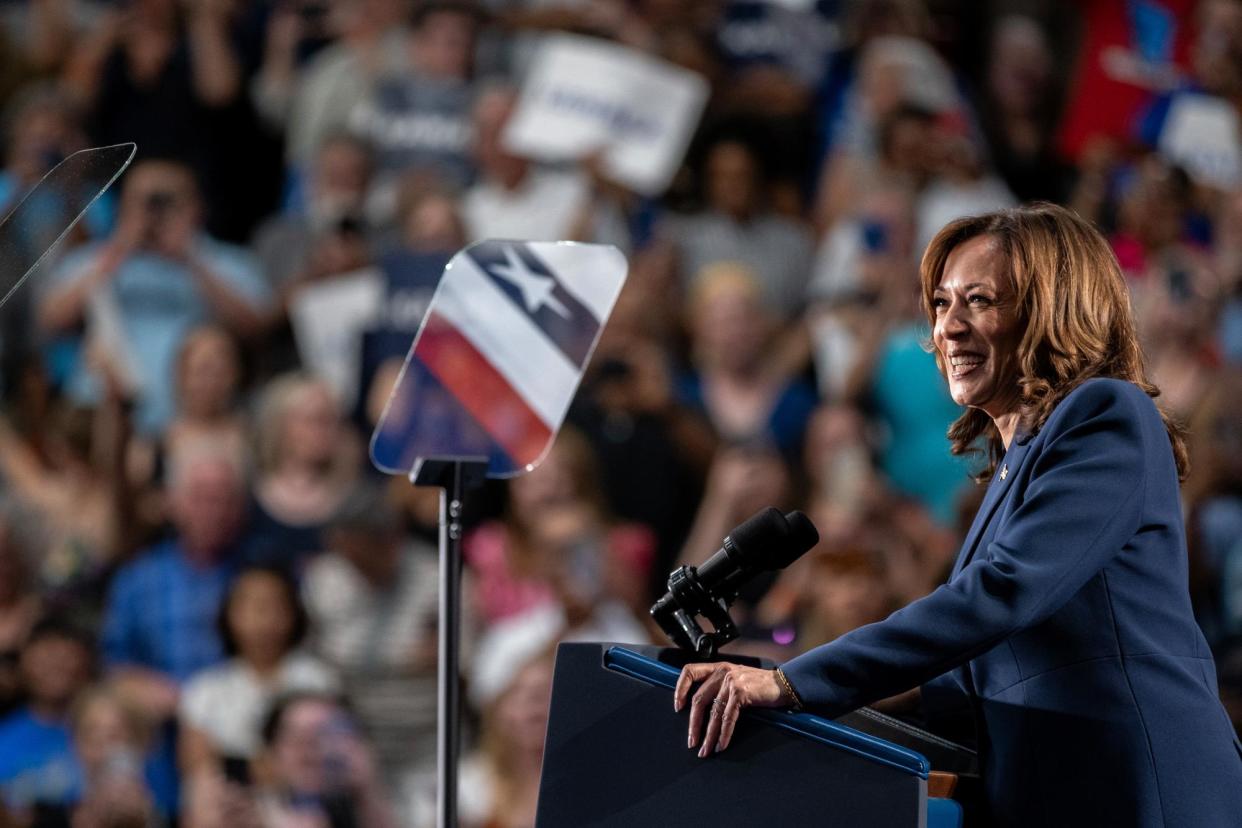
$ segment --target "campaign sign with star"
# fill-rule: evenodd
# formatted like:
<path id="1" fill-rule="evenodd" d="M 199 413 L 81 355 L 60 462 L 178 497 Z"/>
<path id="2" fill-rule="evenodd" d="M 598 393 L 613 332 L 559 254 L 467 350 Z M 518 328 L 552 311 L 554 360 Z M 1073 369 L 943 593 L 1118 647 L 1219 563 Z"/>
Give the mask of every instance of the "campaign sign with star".
<path id="1" fill-rule="evenodd" d="M 401 373 L 371 440 L 371 459 L 383 471 L 406 474 L 421 460 L 487 456 L 489 477 L 510 477 L 534 467 L 547 451 L 568 410 L 592 352 L 626 279 L 627 261 L 613 246 L 567 242 L 529 242 L 488 240 L 471 245 L 454 256 L 445 269 Z"/>

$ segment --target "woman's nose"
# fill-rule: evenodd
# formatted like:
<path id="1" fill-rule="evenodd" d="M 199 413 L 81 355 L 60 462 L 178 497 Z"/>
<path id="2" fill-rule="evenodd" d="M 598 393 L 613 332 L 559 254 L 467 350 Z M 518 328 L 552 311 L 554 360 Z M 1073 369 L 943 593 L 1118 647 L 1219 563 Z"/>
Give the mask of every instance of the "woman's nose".
<path id="1" fill-rule="evenodd" d="M 952 338 L 960 337 L 968 332 L 969 327 L 966 321 L 963 306 L 956 302 L 946 308 L 939 321 L 941 335 Z"/>

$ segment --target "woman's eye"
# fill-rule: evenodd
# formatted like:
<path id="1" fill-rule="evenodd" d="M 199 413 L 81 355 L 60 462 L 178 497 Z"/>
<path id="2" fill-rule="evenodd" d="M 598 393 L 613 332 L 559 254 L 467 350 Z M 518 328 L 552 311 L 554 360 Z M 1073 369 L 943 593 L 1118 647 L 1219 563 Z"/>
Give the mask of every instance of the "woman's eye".
<path id="1" fill-rule="evenodd" d="M 938 308 L 947 307 L 948 303 L 948 300 L 942 297 L 934 297 L 931 303 L 934 308 Z"/>
<path id="2" fill-rule="evenodd" d="M 975 304 L 986 304 L 991 302 L 990 297 L 980 294 L 973 294 L 968 297 L 968 302 Z"/>

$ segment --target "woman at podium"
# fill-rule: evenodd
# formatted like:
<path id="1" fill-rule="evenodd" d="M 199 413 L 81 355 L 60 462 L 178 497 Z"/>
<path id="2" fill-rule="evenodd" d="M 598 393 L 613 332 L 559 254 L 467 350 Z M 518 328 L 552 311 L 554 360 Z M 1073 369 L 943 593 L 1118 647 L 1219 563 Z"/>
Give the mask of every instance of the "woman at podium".
<path id="1" fill-rule="evenodd" d="M 967 409 L 948 431 L 954 453 L 985 447 L 987 491 L 946 584 L 878 623 L 859 628 L 769 671 L 728 664 L 686 666 L 674 694 L 678 710 L 690 703 L 690 744 L 704 755 L 727 747 L 740 711 L 747 706 L 804 706 L 829 718 L 919 685 L 928 714 L 956 705 L 973 713 L 991 823 L 1008 826 L 1242 826 L 1242 750 L 1218 697 L 1213 657 L 1192 615 L 1179 484 L 1187 469 L 1181 430 L 1152 401 L 1159 392 L 1146 378 L 1124 278 L 1105 238 L 1073 212 L 1048 204 L 953 221 L 932 240 L 921 264 L 921 288 L 936 358 L 954 400 Z"/>

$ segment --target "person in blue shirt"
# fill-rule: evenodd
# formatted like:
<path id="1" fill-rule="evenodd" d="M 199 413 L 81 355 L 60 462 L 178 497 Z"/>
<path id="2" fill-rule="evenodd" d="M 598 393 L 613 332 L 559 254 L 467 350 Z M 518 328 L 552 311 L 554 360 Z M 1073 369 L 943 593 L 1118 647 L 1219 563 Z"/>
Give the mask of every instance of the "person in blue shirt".
<path id="1" fill-rule="evenodd" d="M 922 260 L 922 294 L 937 359 L 954 401 L 968 408 L 948 431 L 956 454 L 984 447 L 989 487 L 946 584 L 879 622 L 861 627 L 769 671 L 730 664 L 692 664 L 683 669 L 673 702 L 678 710 L 691 698 L 689 742 L 704 757 L 729 745 L 739 713 L 746 706 L 805 706 L 830 718 L 919 685 L 927 714 L 969 713 L 975 724 L 989 824 L 1012 826 L 1235 826 L 1242 811 L 1242 748 L 1219 699 L 1213 657 L 1192 613 L 1179 482 L 1187 470 L 1183 432 L 1154 405 L 1158 389 L 1147 381 L 1124 276 L 1105 239 L 1083 219 L 1064 208 L 1045 204 L 962 219 L 942 228 Z"/>
<path id="2" fill-rule="evenodd" d="M 85 633 L 62 621 L 46 618 L 34 627 L 20 655 L 20 671 L 26 698 L 25 704 L 0 722 L 0 791 L 5 807 L 24 812 L 36 804 L 66 805 L 77 793 L 77 776 L 68 716 L 74 700 L 90 681 L 94 667 L 93 643 Z"/>
<path id="3" fill-rule="evenodd" d="M 202 231 L 203 207 L 191 169 L 174 161 L 150 160 L 135 164 L 124 180 L 116 229 L 109 239 L 80 247 L 67 255 L 53 274 L 50 287 L 37 306 L 38 324 L 46 334 L 74 336 L 82 329 L 136 396 L 135 427 L 146 436 L 160 433 L 173 415 L 175 362 L 182 338 L 193 328 L 207 322 L 218 322 L 244 341 L 261 334 L 269 323 L 270 290 L 256 258 L 246 250 L 211 239 Z M 71 397 L 89 403 L 99 391 L 86 359 L 78 356 L 65 370 Z"/>
<path id="4" fill-rule="evenodd" d="M 208 441 L 183 448 L 170 458 L 167 494 L 174 534 L 120 569 L 112 583 L 106 609 L 102 643 L 103 654 L 113 679 L 154 718 L 165 721 L 175 713 L 181 683 L 194 673 L 226 658 L 216 621 L 226 590 L 244 554 L 245 487 L 239 463 Z"/>

